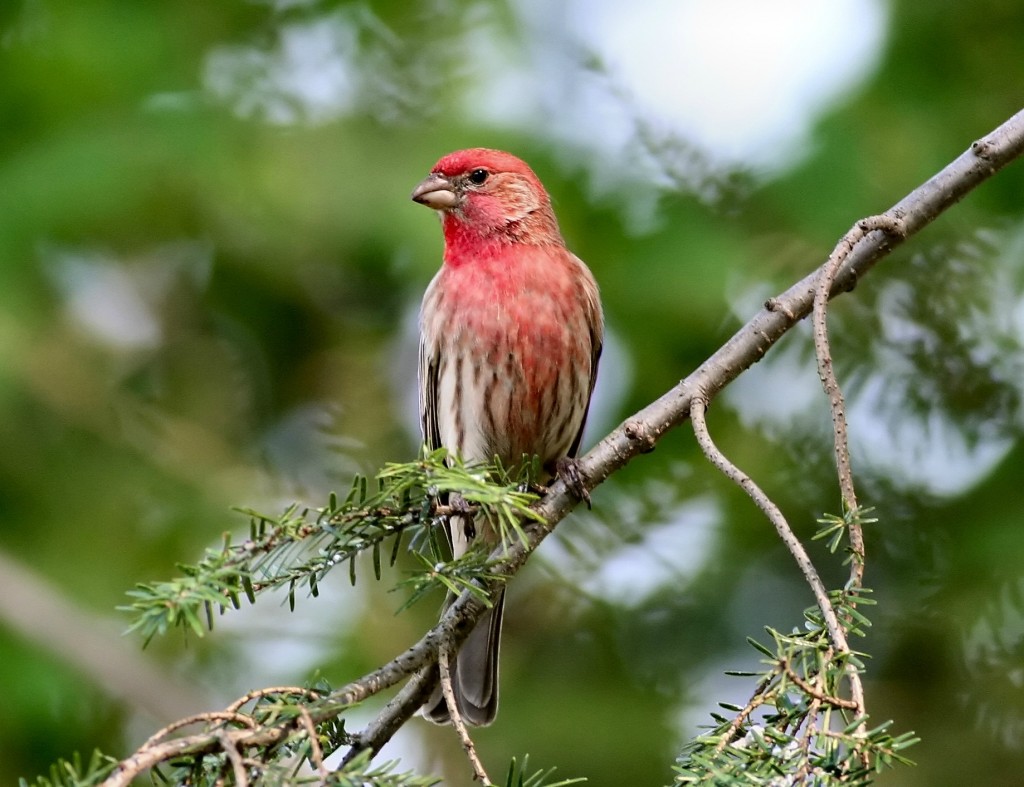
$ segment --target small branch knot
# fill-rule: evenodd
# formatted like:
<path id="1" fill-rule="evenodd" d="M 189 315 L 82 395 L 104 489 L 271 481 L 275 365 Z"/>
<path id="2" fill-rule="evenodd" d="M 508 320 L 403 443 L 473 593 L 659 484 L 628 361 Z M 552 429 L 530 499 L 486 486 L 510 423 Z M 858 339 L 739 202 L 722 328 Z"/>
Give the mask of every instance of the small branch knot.
<path id="1" fill-rule="evenodd" d="M 623 427 L 625 436 L 630 440 L 641 444 L 639 451 L 641 453 L 648 453 L 654 450 L 656 442 L 654 436 L 649 433 L 645 424 L 640 421 L 629 421 Z"/>
<path id="2" fill-rule="evenodd" d="M 865 234 L 872 231 L 880 231 L 888 235 L 897 237 L 902 239 L 907 236 L 907 231 L 906 224 L 903 218 L 889 214 L 881 214 L 873 216 L 867 217 L 861 220 L 857 223 L 857 227 Z M 850 245 L 855 245 L 858 238 Z"/>
<path id="3" fill-rule="evenodd" d="M 764 307 L 767 311 L 781 313 L 791 322 L 795 322 L 797 318 L 793 312 L 781 301 L 777 298 L 771 297 L 764 302 Z"/>

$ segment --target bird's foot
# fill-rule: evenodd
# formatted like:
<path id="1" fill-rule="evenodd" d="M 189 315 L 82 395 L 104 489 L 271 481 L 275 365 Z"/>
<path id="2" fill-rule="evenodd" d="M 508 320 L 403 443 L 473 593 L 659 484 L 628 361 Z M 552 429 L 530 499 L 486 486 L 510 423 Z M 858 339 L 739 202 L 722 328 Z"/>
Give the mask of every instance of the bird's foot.
<path id="1" fill-rule="evenodd" d="M 473 506 L 458 493 L 452 493 L 449 497 L 448 503 L 450 511 L 454 515 L 473 515 Z"/>
<path id="2" fill-rule="evenodd" d="M 453 527 L 462 527 L 464 538 L 468 541 L 472 541 L 476 535 L 476 529 L 473 514 L 475 508 L 458 493 L 452 493 L 449 498 L 449 521 Z"/>
<path id="3" fill-rule="evenodd" d="M 591 497 L 585 485 L 583 473 L 581 472 L 578 460 L 570 457 L 563 457 L 556 462 L 556 474 L 576 497 L 586 503 L 588 509 L 591 509 Z"/>

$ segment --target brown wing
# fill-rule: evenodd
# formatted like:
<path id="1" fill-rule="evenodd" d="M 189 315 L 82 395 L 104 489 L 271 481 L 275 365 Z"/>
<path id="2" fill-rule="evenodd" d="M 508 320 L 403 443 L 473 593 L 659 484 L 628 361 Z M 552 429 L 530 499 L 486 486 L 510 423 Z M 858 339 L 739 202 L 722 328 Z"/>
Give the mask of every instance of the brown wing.
<path id="1" fill-rule="evenodd" d="M 592 351 L 591 356 L 591 373 L 587 398 L 587 407 L 577 433 L 570 446 L 567 456 L 573 459 L 577 456 L 585 427 L 598 371 L 599 362 L 603 347 L 603 334 L 598 323 L 598 330 L 591 330 Z"/>
<path id="2" fill-rule="evenodd" d="M 429 450 L 433 451 L 441 448 L 441 440 L 438 423 L 437 412 L 437 404 L 439 357 L 436 348 L 429 346 L 421 331 L 419 350 L 419 405 L 422 440 Z"/>
<path id="3" fill-rule="evenodd" d="M 589 310 L 587 322 L 591 347 L 591 367 L 586 409 L 578 431 L 570 446 L 567 456 L 574 459 L 578 453 L 587 419 L 598 372 L 598 368 L 603 346 L 604 320 L 601 306 L 598 286 L 589 269 L 577 256 L 571 254 L 572 258 L 579 267 L 580 281 L 585 295 Z"/>

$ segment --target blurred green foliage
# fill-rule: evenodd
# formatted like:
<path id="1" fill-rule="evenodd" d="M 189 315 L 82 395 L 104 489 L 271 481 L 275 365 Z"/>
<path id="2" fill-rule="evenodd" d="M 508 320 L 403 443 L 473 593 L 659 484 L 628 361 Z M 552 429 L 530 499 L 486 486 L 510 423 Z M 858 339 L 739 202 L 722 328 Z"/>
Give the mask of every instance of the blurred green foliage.
<path id="1" fill-rule="evenodd" d="M 471 144 L 508 148 L 530 161 L 552 193 L 566 237 L 601 282 L 610 328 L 623 349 L 622 368 L 603 370 L 629 386 L 590 432 L 590 441 L 664 391 L 712 352 L 760 302 L 815 267 L 856 218 L 883 210 L 1020 107 L 1024 8 L 1012 1 L 890 3 L 886 47 L 876 72 L 819 119 L 804 158 L 771 180 L 750 172 L 720 172 L 716 200 L 635 178 L 629 156 L 604 164 L 622 177 L 612 189 L 594 187 L 593 157 L 539 123 L 510 129 L 473 110 L 471 95 L 514 108 L 524 95 L 496 96 L 477 83 L 482 29 L 512 52 L 529 53 L 539 32 L 522 22 L 515 2 L 174 2 L 14 0 L 0 7 L 0 550 L 48 580 L 92 625 L 112 617 L 134 583 L 167 577 L 247 521 L 230 508 L 322 504 L 329 489 L 347 489 L 350 476 L 416 454 L 410 319 L 441 254 L 438 227 L 407 195 L 441 153 Z M 867 641 L 869 711 L 924 739 L 910 754 L 920 765 L 881 777 L 880 784 L 1017 783 L 1024 766 L 1024 529 L 1020 525 L 1024 168 L 1019 163 L 982 187 L 835 304 L 832 317 L 840 372 L 849 386 L 862 498 L 882 520 L 868 532 L 868 582 L 879 603 Z M 594 513 L 566 522 L 560 540 L 510 588 L 501 716 L 477 737 L 485 762 L 504 763 L 518 753 L 597 785 L 667 783 L 674 757 L 720 699 L 741 700 L 747 689 L 721 671 L 752 666 L 743 637 L 797 624 L 810 596 L 774 535 L 743 495 L 705 466 L 690 438 L 681 432 L 596 491 Z M 302 682 L 318 669 L 337 685 L 394 655 L 433 619 L 427 604 L 395 618 L 401 598 L 337 584 L 336 594 L 305 602 L 315 617 L 295 618 L 273 609 L 199 642 L 114 643 L 167 676 L 166 695 L 186 685 L 213 708 L 265 680 Z M 798 330 L 711 409 L 711 427 L 720 446 L 771 493 L 806 537 L 821 513 L 838 509 L 824 399 L 817 397 L 807 334 Z M 0 618 L 0 774 L 31 777 L 72 751 L 125 753 L 169 719 L 98 684 L 70 648 L 46 647 Z M 621 554 L 650 555 L 649 534 L 681 522 L 695 500 L 714 512 L 693 564 L 637 595 L 600 592 L 593 582 L 631 576 Z M 451 732 L 422 725 L 400 754 L 417 751 L 425 767 L 461 778 L 466 768 Z M 814 554 L 835 586 L 843 572 L 819 547 Z M 310 643 L 316 653 L 296 656 L 296 641 Z M 345 57 L 340 73 L 321 49 Z"/>

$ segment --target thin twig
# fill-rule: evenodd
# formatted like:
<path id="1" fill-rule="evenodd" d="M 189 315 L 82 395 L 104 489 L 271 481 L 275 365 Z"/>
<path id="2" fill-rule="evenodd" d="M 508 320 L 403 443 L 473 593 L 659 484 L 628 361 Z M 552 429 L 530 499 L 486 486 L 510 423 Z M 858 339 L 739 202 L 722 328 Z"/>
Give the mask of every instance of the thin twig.
<path id="1" fill-rule="evenodd" d="M 254 729 L 259 725 L 249 716 L 231 711 L 212 711 L 192 715 L 175 721 L 156 732 L 144 742 L 143 747 L 148 747 L 175 731 L 184 727 L 199 723 L 208 723 L 216 721 L 223 722 L 233 722 Z"/>
<path id="2" fill-rule="evenodd" d="M 222 748 L 231 764 L 235 782 L 238 787 L 248 787 L 249 782 L 244 763 L 241 755 L 236 746 L 224 729 L 217 732 L 217 736 Z"/>
<path id="3" fill-rule="evenodd" d="M 216 733 L 206 733 L 140 747 L 129 757 L 119 763 L 117 769 L 102 783 L 101 787 L 128 787 L 137 776 L 162 763 L 196 750 L 197 745 L 202 745 L 201 751 L 213 751 L 220 742 Z"/>
<path id="4" fill-rule="evenodd" d="M 817 688 L 798 674 L 784 658 L 781 663 L 787 677 L 805 693 L 819 702 L 854 711 L 859 713 L 860 709 L 854 701 L 827 694 L 824 690 Z M 815 712 L 808 712 L 809 717 L 814 717 Z"/>
<path id="5" fill-rule="evenodd" d="M 244 705 L 253 700 L 273 695 L 295 695 L 304 696 L 310 699 L 315 700 L 320 699 L 322 695 L 318 692 L 304 687 L 288 686 L 282 686 L 278 687 L 269 687 L 251 691 L 231 703 L 225 710 L 228 712 L 238 712 Z"/>
<path id="6" fill-rule="evenodd" d="M 323 760 L 323 751 L 319 741 L 314 723 L 312 717 L 307 708 L 303 706 L 298 706 L 301 721 L 310 743 L 310 760 L 316 768 L 318 774 L 322 779 L 326 780 L 329 775 Z"/>
<path id="7" fill-rule="evenodd" d="M 781 511 L 753 480 L 731 462 L 715 445 L 708 430 L 705 417 L 706 403 L 702 397 L 694 396 L 691 401 L 690 416 L 697 441 L 707 459 L 727 477 L 742 488 L 773 524 L 780 538 L 792 555 L 811 589 L 828 631 L 830 639 L 841 654 L 850 655 L 845 629 L 838 618 L 827 591 L 819 575 L 802 544 L 793 532 Z M 863 688 L 859 673 L 852 663 L 847 662 L 846 671 L 850 684 L 852 698 L 861 717 L 866 713 Z"/>
<path id="8" fill-rule="evenodd" d="M 441 644 L 438 656 L 438 663 L 442 693 L 445 700 L 452 725 L 459 737 L 473 770 L 475 779 L 479 780 L 485 787 L 494 787 L 476 752 L 475 746 L 460 712 L 452 684 L 451 659 L 451 646 L 446 642 Z"/>
<path id="9" fill-rule="evenodd" d="M 859 243 L 871 232 L 879 232 L 893 238 L 902 239 L 907 234 L 903 220 L 897 217 L 881 215 L 866 218 L 860 221 L 841 239 L 820 271 L 813 301 L 812 322 L 818 372 L 825 393 L 829 400 L 833 423 L 834 449 L 844 514 L 856 512 L 858 508 L 850 457 L 844 396 L 836 376 L 829 343 L 827 327 L 827 306 L 838 271 Z M 855 515 L 849 521 L 848 531 L 852 554 L 850 586 L 854 588 L 862 587 L 865 564 L 865 546 L 862 527 Z"/>
<path id="10" fill-rule="evenodd" d="M 807 722 L 803 732 L 801 746 L 804 752 L 809 753 L 811 750 L 813 738 L 818 734 L 817 715 L 822 701 L 817 697 L 812 695 L 812 699 L 808 707 L 806 716 Z M 800 783 L 800 780 L 804 778 L 809 770 L 810 759 L 808 756 L 804 763 L 794 776 L 795 783 Z"/>
<path id="11" fill-rule="evenodd" d="M 737 736 L 744 722 L 752 715 L 754 711 L 768 700 L 767 688 L 778 675 L 778 671 L 773 671 L 760 682 L 747 705 L 736 715 L 730 724 L 729 730 L 724 734 L 716 746 L 715 753 L 721 753 Z"/>

